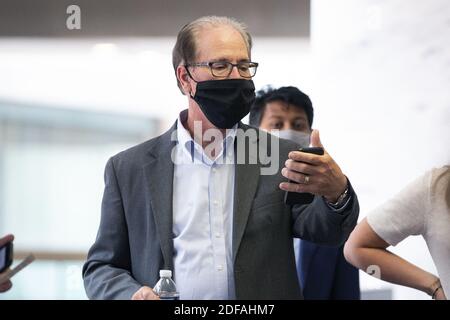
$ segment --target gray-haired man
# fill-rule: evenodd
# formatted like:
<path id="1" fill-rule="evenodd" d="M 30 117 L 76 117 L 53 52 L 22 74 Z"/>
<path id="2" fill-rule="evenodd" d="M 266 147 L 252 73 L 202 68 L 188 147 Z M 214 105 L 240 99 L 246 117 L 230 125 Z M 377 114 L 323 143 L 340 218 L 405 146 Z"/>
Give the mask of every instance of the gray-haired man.
<path id="1" fill-rule="evenodd" d="M 183 111 L 173 126 L 164 134 L 112 157 L 106 167 L 101 221 L 97 238 L 89 253 L 83 272 L 86 291 L 91 299 L 157 299 L 151 288 L 157 283 L 159 269 L 171 269 L 182 299 L 302 299 L 295 266 L 292 238 L 298 237 L 319 243 L 338 246 L 342 244 L 356 224 L 359 210 L 357 198 L 347 179 L 329 155 L 319 156 L 295 152 L 299 146 L 286 140 L 279 140 L 257 129 L 244 125 L 240 121 L 249 111 L 255 96 L 252 79 L 259 64 L 251 61 L 251 38 L 243 25 L 233 19 L 222 17 L 203 17 L 184 26 L 179 34 L 173 52 L 173 64 L 179 88 L 187 98 L 188 110 Z M 283 200 L 285 190 L 296 192 L 312 192 L 317 195 L 311 204 L 286 205 Z M 261 174 L 266 163 L 261 154 L 265 154 L 287 168 L 281 173 L 281 167 L 273 174 Z M 237 142 L 242 134 L 249 137 L 241 149 Z M 319 145 L 321 141 L 317 135 L 312 143 Z M 240 162 L 242 152 L 249 156 Z M 299 183 L 288 183 L 286 177 Z M 252 150 L 258 150 L 258 157 Z"/>

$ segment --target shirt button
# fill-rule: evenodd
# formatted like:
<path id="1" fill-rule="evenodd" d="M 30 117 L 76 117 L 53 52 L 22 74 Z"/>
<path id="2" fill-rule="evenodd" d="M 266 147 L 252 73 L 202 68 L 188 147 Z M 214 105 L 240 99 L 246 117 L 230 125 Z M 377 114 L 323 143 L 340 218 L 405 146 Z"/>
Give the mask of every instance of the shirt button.
<path id="1" fill-rule="evenodd" d="M 218 265 L 217 268 L 218 271 L 222 271 L 223 270 L 223 266 L 222 265 Z"/>
<path id="2" fill-rule="evenodd" d="M 221 236 L 221 234 L 220 233 L 216 233 L 215 237 L 216 235 L 216 238 L 220 238 Z"/>
<path id="3" fill-rule="evenodd" d="M 218 201 L 216 200 L 214 200 L 213 203 L 215 206 L 218 206 Z"/>
<path id="4" fill-rule="evenodd" d="M 217 170 L 214 168 L 212 170 L 213 173 L 216 173 Z"/>

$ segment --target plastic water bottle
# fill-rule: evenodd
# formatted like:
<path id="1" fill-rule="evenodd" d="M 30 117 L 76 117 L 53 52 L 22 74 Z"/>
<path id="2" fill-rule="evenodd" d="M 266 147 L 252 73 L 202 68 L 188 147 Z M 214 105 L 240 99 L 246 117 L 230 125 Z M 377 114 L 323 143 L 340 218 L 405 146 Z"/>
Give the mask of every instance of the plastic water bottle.
<path id="1" fill-rule="evenodd" d="M 153 290 L 154 290 L 155 294 L 157 294 L 161 300 L 179 300 L 179 294 L 177 291 L 175 282 L 172 279 L 172 271 L 170 270 L 160 270 L 160 279 L 155 286 Z"/>

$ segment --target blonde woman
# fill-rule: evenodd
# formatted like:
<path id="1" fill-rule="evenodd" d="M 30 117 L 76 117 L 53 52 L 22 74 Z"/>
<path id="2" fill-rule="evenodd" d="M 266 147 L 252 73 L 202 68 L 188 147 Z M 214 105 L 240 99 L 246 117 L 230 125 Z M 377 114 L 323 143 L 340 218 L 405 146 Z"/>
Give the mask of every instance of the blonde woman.
<path id="1" fill-rule="evenodd" d="M 432 169 L 408 185 L 392 199 L 388 201 L 376 209 L 360 222 L 351 234 L 345 246 L 344 253 L 348 262 L 365 271 L 372 266 L 377 266 L 380 270 L 381 279 L 393 283 L 417 289 L 426 293 L 436 300 L 446 300 L 450 295 L 450 166 L 445 166 L 441 168 Z M 432 274 L 403 259 L 387 250 L 390 245 L 394 246 L 411 235 L 422 235 L 425 240 L 437 270 L 438 276 Z"/>

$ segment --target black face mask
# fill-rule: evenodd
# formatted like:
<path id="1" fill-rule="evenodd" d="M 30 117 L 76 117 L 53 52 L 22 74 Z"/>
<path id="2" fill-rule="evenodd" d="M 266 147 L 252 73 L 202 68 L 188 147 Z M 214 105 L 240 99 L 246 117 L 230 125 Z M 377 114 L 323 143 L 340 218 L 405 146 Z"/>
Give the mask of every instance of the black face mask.
<path id="1" fill-rule="evenodd" d="M 227 79 L 223 80 L 212 80 L 197 82 L 195 97 L 191 95 L 192 99 L 197 102 L 204 114 L 211 123 L 218 128 L 225 129 L 231 128 L 249 113 L 251 107 L 255 99 L 255 88 L 252 80 L 238 79 Z"/>

